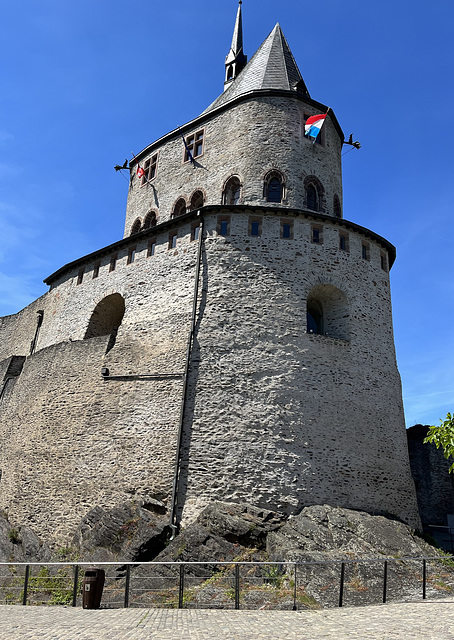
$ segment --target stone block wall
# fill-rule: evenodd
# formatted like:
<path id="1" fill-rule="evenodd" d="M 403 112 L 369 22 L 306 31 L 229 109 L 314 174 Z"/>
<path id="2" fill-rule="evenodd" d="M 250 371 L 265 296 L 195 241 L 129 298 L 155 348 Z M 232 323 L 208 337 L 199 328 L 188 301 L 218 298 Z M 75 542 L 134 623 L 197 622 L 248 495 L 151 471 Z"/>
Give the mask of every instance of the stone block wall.
<path id="1" fill-rule="evenodd" d="M 140 180 L 134 172 L 128 198 L 124 237 L 129 236 L 134 223 L 139 217 L 142 221 L 149 210 L 156 211 L 159 223 L 169 219 L 176 201 L 183 196 L 189 206 L 191 195 L 198 189 L 205 194 L 205 204 L 222 204 L 222 187 L 230 176 L 237 175 L 242 183 L 241 204 L 276 206 L 267 202 L 264 193 L 264 180 L 268 171 L 278 169 L 285 178 L 285 196 L 281 208 L 306 208 L 304 182 L 306 176 L 314 176 L 323 184 L 325 206 L 323 212 L 334 216 L 333 203 L 335 194 L 342 200 L 341 156 L 342 142 L 338 131 L 329 116 L 323 129 L 323 145 L 315 144 L 304 137 L 304 115 L 316 113 L 316 109 L 297 96 L 261 97 L 257 95 L 219 112 L 197 118 L 190 127 L 184 126 L 186 136 L 204 128 L 204 151 L 194 166 L 189 162 L 183 163 L 184 146 L 180 133 L 175 132 L 150 145 L 140 156 L 141 167 L 149 156 L 159 153 L 156 177 L 148 184 L 140 185 Z"/>
<path id="2" fill-rule="evenodd" d="M 253 210 L 262 220 L 260 238 L 248 235 L 251 210 L 240 206 L 206 211 L 195 341 L 191 360 L 178 507 L 186 523 L 210 500 L 241 500 L 289 513 L 320 502 L 396 515 L 415 526 L 419 524 L 414 489 L 409 470 L 399 378 L 394 353 L 388 271 L 380 263 L 386 246 L 368 235 L 369 259 L 361 257 L 365 235 L 358 226 L 349 230 L 349 252 L 339 249 L 339 226 L 334 218 L 316 222 L 323 227 L 323 244 L 312 243 L 313 220 L 303 212 L 285 211 L 285 219 L 293 222 L 293 238 L 281 238 L 281 211 L 267 208 Z M 1 508 L 8 509 L 12 522 L 31 524 L 39 534 L 62 542 L 85 513 L 95 505 L 112 506 L 132 496 L 154 496 L 169 505 L 182 389 L 182 378 L 141 380 L 103 380 L 100 367 L 108 367 L 113 376 L 183 372 L 192 309 L 197 243 L 191 240 L 191 228 L 200 222 L 194 216 L 137 236 L 117 251 L 115 270 L 109 271 L 111 253 L 106 250 L 87 258 L 54 279 L 50 291 L 39 301 L 6 321 L 6 340 L 0 340 L 7 358 L 12 353 L 15 320 L 21 336 L 32 330 L 38 302 L 45 315 L 36 349 L 1 401 L 0 432 Z M 348 304 L 332 321 L 347 331 L 343 338 L 306 333 L 306 299 L 322 285 L 342 293 Z M 114 343 L 108 335 L 83 340 L 92 314 L 99 302 L 114 293 L 123 296 L 126 310 Z M 230 215 L 229 236 L 220 237 L 218 218 Z M 169 232 L 178 231 L 177 247 L 169 249 Z M 154 255 L 149 255 L 150 240 L 156 240 Z M 128 264 L 131 247 L 135 247 L 134 261 Z M 100 260 L 99 274 L 95 277 L 94 265 Z"/>

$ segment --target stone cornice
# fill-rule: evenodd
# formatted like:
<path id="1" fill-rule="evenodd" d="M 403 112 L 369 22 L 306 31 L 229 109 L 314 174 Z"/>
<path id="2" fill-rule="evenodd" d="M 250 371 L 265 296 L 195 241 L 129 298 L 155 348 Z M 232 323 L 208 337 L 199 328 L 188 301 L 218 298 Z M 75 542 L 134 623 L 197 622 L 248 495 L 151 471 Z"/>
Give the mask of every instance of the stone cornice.
<path id="1" fill-rule="evenodd" d="M 150 238 L 195 219 L 200 215 L 207 216 L 222 213 L 237 214 L 270 214 L 282 217 L 300 217 L 347 229 L 357 233 L 380 245 L 387 251 L 389 258 L 389 269 L 393 265 L 396 255 L 396 248 L 384 238 L 368 229 L 348 220 L 304 209 L 294 209 L 283 207 L 276 207 L 248 205 L 208 205 L 198 210 L 191 211 L 133 235 L 129 236 L 75 260 L 65 265 L 44 279 L 44 283 L 50 286 L 60 277 L 69 271 L 133 245 L 145 239 Z"/>

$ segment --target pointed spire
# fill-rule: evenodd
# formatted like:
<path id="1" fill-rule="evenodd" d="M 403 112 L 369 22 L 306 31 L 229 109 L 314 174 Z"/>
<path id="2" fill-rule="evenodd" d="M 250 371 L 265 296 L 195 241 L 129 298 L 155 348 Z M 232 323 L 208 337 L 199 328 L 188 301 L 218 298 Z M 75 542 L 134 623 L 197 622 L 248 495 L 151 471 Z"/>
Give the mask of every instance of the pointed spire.
<path id="1" fill-rule="evenodd" d="M 231 60 L 235 58 L 238 53 L 243 49 L 243 44 L 242 21 L 242 11 L 241 9 L 242 1 L 240 0 L 239 3 L 235 25 L 234 30 L 231 47 L 230 51 L 226 59 L 226 62 Z"/>
<path id="2" fill-rule="evenodd" d="M 225 62 L 226 71 L 225 78 L 225 88 L 227 88 L 245 66 L 248 58 L 243 54 L 243 42 L 242 19 L 242 9 L 241 11 L 242 0 L 239 0 L 239 4 L 235 24 L 230 51 L 226 57 Z"/>
<path id="3" fill-rule="evenodd" d="M 272 31 L 248 63 L 241 74 L 228 83 L 223 93 L 206 109 L 205 113 L 232 100 L 241 95 L 256 90 L 274 89 L 278 90 L 295 91 L 310 99 L 309 93 L 283 33 L 278 22 Z"/>

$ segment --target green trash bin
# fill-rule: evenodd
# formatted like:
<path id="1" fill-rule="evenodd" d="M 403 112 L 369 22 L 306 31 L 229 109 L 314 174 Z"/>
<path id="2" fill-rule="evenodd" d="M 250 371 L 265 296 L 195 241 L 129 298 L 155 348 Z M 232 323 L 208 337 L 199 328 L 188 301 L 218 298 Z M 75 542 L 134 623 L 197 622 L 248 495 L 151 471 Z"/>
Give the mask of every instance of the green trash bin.
<path id="1" fill-rule="evenodd" d="M 101 569 L 91 568 L 85 572 L 83 582 L 82 604 L 84 609 L 98 609 L 100 606 L 103 590 L 105 579 L 105 571 Z"/>

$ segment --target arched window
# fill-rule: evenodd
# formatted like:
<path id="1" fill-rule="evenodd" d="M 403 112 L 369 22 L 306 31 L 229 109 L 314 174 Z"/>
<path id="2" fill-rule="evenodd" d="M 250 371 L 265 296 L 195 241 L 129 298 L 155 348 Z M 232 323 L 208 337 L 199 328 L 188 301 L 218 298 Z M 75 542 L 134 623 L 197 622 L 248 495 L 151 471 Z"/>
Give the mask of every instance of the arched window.
<path id="1" fill-rule="evenodd" d="M 151 211 L 152 212 L 147 213 L 144 219 L 143 228 L 143 229 L 147 229 L 156 226 L 157 221 L 157 217 L 155 212 Z"/>
<path id="2" fill-rule="evenodd" d="M 310 292 L 307 298 L 307 332 L 345 340 L 349 340 L 349 310 L 348 301 L 344 293 L 333 285 L 327 284 L 315 286 Z"/>
<path id="3" fill-rule="evenodd" d="M 282 202 L 284 189 L 284 182 L 281 174 L 276 171 L 271 171 L 267 176 L 265 180 L 265 197 L 267 202 L 280 203 Z"/>
<path id="4" fill-rule="evenodd" d="M 202 191 L 198 190 L 196 191 L 195 191 L 191 198 L 190 205 L 190 211 L 192 211 L 200 208 L 203 207 L 204 203 L 204 199 Z"/>
<path id="5" fill-rule="evenodd" d="M 134 222 L 131 228 L 131 231 L 130 235 L 136 234 L 136 233 L 140 232 L 142 224 L 140 218 L 137 218 Z"/>
<path id="6" fill-rule="evenodd" d="M 317 190 L 313 184 L 309 184 L 306 188 L 306 204 L 308 209 L 315 211 L 319 211 L 319 202 Z"/>
<path id="7" fill-rule="evenodd" d="M 341 210 L 341 206 L 339 198 L 335 193 L 333 200 L 333 210 L 334 216 L 338 217 L 339 219 L 342 215 Z"/>
<path id="8" fill-rule="evenodd" d="M 314 175 L 309 175 L 304 178 L 304 204 L 306 208 L 313 211 L 324 212 L 326 211 L 325 193 L 324 188 L 320 180 Z"/>
<path id="9" fill-rule="evenodd" d="M 98 303 L 93 312 L 90 319 L 84 338 L 85 339 L 101 336 L 115 334 L 121 324 L 125 311 L 125 305 L 123 297 L 119 294 L 115 293 L 104 298 Z"/>
<path id="10" fill-rule="evenodd" d="M 178 199 L 174 206 L 173 210 L 172 215 L 171 217 L 175 217 L 183 215 L 186 211 L 186 202 L 183 198 L 179 198 L 181 199 Z"/>
<path id="11" fill-rule="evenodd" d="M 241 184 L 239 178 L 235 176 L 231 176 L 225 184 L 223 192 L 222 203 L 226 205 L 236 205 L 240 202 L 241 188 Z"/>

